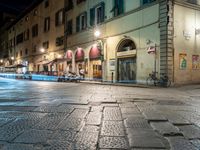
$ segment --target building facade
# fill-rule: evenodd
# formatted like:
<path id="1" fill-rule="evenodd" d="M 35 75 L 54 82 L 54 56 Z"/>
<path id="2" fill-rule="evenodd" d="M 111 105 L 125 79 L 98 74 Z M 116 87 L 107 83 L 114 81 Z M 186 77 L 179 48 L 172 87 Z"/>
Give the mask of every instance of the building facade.
<path id="1" fill-rule="evenodd" d="M 8 32 L 8 50 L 10 63 L 5 65 L 21 64 L 25 66 L 25 70 L 19 70 L 19 72 L 29 71 L 36 72 L 47 72 L 56 75 L 62 75 L 63 73 L 74 72 L 78 74 L 83 75 L 86 80 L 95 80 L 113 82 L 138 83 L 146 84 L 146 80 L 150 73 L 156 72 L 159 78 L 166 74 L 174 84 L 200 83 L 200 43 L 198 42 L 200 34 L 200 1 L 198 0 L 107 0 L 42 0 L 22 14 L 10 28 Z"/>
<path id="2" fill-rule="evenodd" d="M 28 71 L 35 72 L 47 72 L 51 71 L 64 72 L 64 66 L 62 62 L 64 51 L 64 8 L 64 0 L 54 1 L 56 0 L 45 0 L 43 1 L 39 1 L 33 5 L 17 19 L 15 23 L 10 27 L 9 32 L 9 56 L 12 60 L 13 64 L 27 66 L 22 68 L 23 69 L 18 69 L 18 72 L 24 72 Z"/>
<path id="3" fill-rule="evenodd" d="M 184 0 L 186 1 L 174 0 L 115 0 L 110 1 L 102 0 L 65 0 L 66 13 L 65 14 L 66 18 L 65 25 L 67 69 L 78 73 L 82 70 L 84 70 L 86 79 L 119 82 L 146 83 L 146 79 L 151 71 L 158 72 L 157 76 L 167 75 L 174 84 L 196 83 L 200 82 L 199 57 L 199 43 L 197 42 L 199 37 L 199 2 L 195 0 Z"/>

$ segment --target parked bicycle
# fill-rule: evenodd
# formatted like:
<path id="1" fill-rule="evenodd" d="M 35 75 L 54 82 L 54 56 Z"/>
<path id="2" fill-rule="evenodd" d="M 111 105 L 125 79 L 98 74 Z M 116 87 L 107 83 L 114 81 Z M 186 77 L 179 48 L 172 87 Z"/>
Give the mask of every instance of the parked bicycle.
<path id="1" fill-rule="evenodd" d="M 148 79 L 147 77 L 146 84 L 148 85 L 152 85 L 156 86 L 159 85 L 163 87 L 169 87 L 171 84 L 171 82 L 166 74 L 161 74 L 160 80 L 157 76 L 158 72 L 152 72 L 151 74 L 150 72 Z"/>

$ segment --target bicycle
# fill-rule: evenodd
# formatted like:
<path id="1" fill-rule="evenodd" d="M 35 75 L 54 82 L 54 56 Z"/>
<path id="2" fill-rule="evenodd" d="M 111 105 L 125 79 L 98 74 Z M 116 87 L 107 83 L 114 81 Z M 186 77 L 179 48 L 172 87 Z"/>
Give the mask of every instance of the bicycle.
<path id="1" fill-rule="evenodd" d="M 153 72 L 151 73 L 150 73 L 148 78 L 146 80 L 146 84 L 148 85 L 152 85 L 156 86 L 159 85 L 163 87 L 169 87 L 171 84 L 171 82 L 166 74 L 161 74 L 160 80 L 159 78 L 158 78 L 156 74 L 159 72 Z"/>

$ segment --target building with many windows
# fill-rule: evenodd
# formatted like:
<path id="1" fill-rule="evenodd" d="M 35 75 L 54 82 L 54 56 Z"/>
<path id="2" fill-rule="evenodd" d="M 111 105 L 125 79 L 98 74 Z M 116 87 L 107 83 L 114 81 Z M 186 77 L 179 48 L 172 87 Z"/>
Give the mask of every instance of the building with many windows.
<path id="1" fill-rule="evenodd" d="M 63 56 L 64 52 L 64 14 L 64 0 L 54 1 L 56 0 L 39 0 L 31 6 L 14 22 L 10 28 L 9 33 L 9 56 L 12 61 L 16 65 L 20 64 L 28 67 L 23 67 L 23 70 L 18 68 L 18 72 L 24 72 L 28 71 L 39 72 L 46 72 L 50 71 L 53 72 L 55 71 L 60 72 L 64 72 Z"/>
<path id="2" fill-rule="evenodd" d="M 8 37 L 9 37 L 8 46 L 9 58 L 11 63 L 27 66 L 25 70 L 18 70 L 21 71 L 45 72 L 51 74 L 55 71 L 57 76 L 67 72 L 74 72 L 78 74 L 84 74 L 84 78 L 88 80 L 93 80 L 135 83 L 145 83 L 149 73 L 155 72 L 159 79 L 162 75 L 167 75 L 171 81 L 175 84 L 196 83 L 200 82 L 200 43 L 198 42 L 200 34 L 200 0 L 102 0 L 40 0 L 24 12 L 9 29 Z"/>
<path id="3" fill-rule="evenodd" d="M 65 14 L 66 18 L 65 24 L 66 46 L 67 70 L 79 73 L 81 69 L 84 70 L 86 79 L 93 80 L 98 80 L 120 82 L 145 83 L 148 76 L 152 71 L 157 72 L 157 77 L 167 75 L 174 84 L 195 83 L 200 82 L 200 59 L 199 57 L 200 53 L 199 48 L 200 44 L 197 42 L 199 37 L 199 24 L 200 20 L 198 16 L 200 12 L 199 1 L 195 0 L 187 0 L 183 1 L 177 0 L 116 0 L 109 1 L 105 0 L 66 0 L 65 3 L 66 10 Z"/>

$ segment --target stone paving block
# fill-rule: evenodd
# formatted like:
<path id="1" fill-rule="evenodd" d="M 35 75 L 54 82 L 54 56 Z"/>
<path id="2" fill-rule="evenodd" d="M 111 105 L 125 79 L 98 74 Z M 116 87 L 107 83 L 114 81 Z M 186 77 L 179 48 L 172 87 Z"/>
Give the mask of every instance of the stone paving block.
<path id="1" fill-rule="evenodd" d="M 126 119 L 127 118 L 139 118 L 144 119 L 144 116 L 141 114 L 122 114 L 122 118 Z"/>
<path id="2" fill-rule="evenodd" d="M 69 115 L 72 117 L 78 118 L 82 118 L 83 119 L 88 113 L 89 109 L 76 109 Z"/>
<path id="3" fill-rule="evenodd" d="M 83 119 L 79 118 L 71 117 L 69 117 L 65 119 L 59 124 L 58 128 L 62 130 L 67 130 L 71 129 L 77 131 L 79 131 L 84 124 Z"/>
<path id="4" fill-rule="evenodd" d="M 144 119 L 139 117 L 140 118 L 136 117 L 130 117 L 126 119 L 125 119 L 124 123 L 125 121 L 125 127 L 128 128 L 139 128 L 148 129 L 152 129 L 150 125 L 148 124 L 147 120 Z"/>
<path id="5" fill-rule="evenodd" d="M 165 114 L 167 113 L 162 114 L 168 119 L 168 121 L 175 125 L 187 125 L 191 124 L 188 120 L 182 117 L 177 114 L 175 114 L 172 112 L 169 114 Z"/>
<path id="6" fill-rule="evenodd" d="M 98 126 L 91 125 L 87 125 L 85 126 L 79 131 L 84 132 L 99 132 L 100 131 L 100 127 Z"/>
<path id="7" fill-rule="evenodd" d="M 13 140 L 17 135 L 21 134 L 24 130 L 29 128 L 33 126 L 35 123 L 35 121 L 23 119 L 18 119 L 14 121 L 8 124 L 7 124 L 1 128 L 0 129 L 0 140 L 5 141 L 9 141 L 9 142 Z"/>
<path id="8" fill-rule="evenodd" d="M 29 144 L 34 143 L 32 144 L 37 143 L 44 143 L 52 136 L 53 132 L 48 130 L 36 130 L 30 129 L 32 130 L 27 130 L 16 138 L 14 141 L 20 143 L 25 143 Z"/>
<path id="9" fill-rule="evenodd" d="M 136 107 L 136 104 L 135 106 L 133 102 L 127 102 L 125 103 L 121 103 L 119 104 L 120 108 L 132 108 Z"/>
<path id="10" fill-rule="evenodd" d="M 171 150 L 198 150 L 195 146 L 190 143 L 191 142 L 187 140 L 182 137 L 177 136 L 175 137 L 168 137 L 169 142 L 171 147 Z"/>
<path id="11" fill-rule="evenodd" d="M 0 106 L 0 111 L 21 111 L 26 112 L 34 110 L 36 107 L 32 106 Z"/>
<path id="12" fill-rule="evenodd" d="M 151 122 L 151 126 L 160 133 L 160 134 L 169 136 L 170 135 L 182 135 L 182 134 L 177 127 L 176 127 L 170 123 L 168 122 Z"/>
<path id="13" fill-rule="evenodd" d="M 46 116 L 38 123 L 32 128 L 36 129 L 40 129 L 41 130 L 46 129 L 55 130 L 61 121 L 66 117 L 67 117 L 67 114 L 63 114 L 57 113 L 55 114 L 49 114 Z"/>
<path id="14" fill-rule="evenodd" d="M 192 125 L 185 125 L 183 126 L 178 126 L 178 127 L 181 131 L 183 134 L 185 138 L 190 139 L 200 139 L 200 128 L 196 126 Z"/>
<path id="15" fill-rule="evenodd" d="M 129 145 L 128 147 L 128 143 L 124 137 L 102 137 L 101 139 L 100 137 L 99 147 L 103 149 L 128 149 Z"/>
<path id="16" fill-rule="evenodd" d="M 92 106 L 91 111 L 92 112 L 102 112 L 103 110 L 103 106 Z"/>
<path id="17" fill-rule="evenodd" d="M 33 120 L 37 121 L 44 117 L 46 114 L 47 113 L 43 113 L 31 112 L 24 112 L 22 113 L 17 117 L 25 119 Z"/>
<path id="18" fill-rule="evenodd" d="M 62 130 L 59 130 L 54 133 L 53 134 L 50 138 L 51 140 L 55 141 L 59 140 L 57 141 L 72 141 L 74 138 L 76 134 L 76 131 L 70 130 L 64 130 L 66 131 Z"/>
<path id="19" fill-rule="evenodd" d="M 169 147 L 169 145 L 167 141 L 161 136 L 156 133 L 153 129 L 139 129 L 127 128 L 127 132 L 130 146 L 132 147 L 139 148 L 164 148 Z"/>
<path id="20" fill-rule="evenodd" d="M 43 146 L 42 145 L 38 145 L 26 144 L 20 144 L 16 143 L 10 144 L 10 143 L 6 145 L 5 145 L 3 149 L 1 150 L 43 150 Z"/>
<path id="21" fill-rule="evenodd" d="M 121 108 L 122 115 L 123 114 L 140 114 L 141 113 L 138 109 L 137 107 L 129 107 L 125 108 Z"/>
<path id="22" fill-rule="evenodd" d="M 0 127 L 1 127 L 6 124 L 14 120 L 15 119 L 7 118 L 0 118 Z"/>
<path id="23" fill-rule="evenodd" d="M 124 128 L 123 123 L 122 121 L 104 121 L 102 126 L 101 133 L 102 136 L 125 136 Z"/>
<path id="24" fill-rule="evenodd" d="M 66 105 L 55 106 L 47 105 L 43 105 L 45 106 L 36 107 L 38 108 L 34 109 L 34 111 L 39 112 L 54 113 L 60 113 L 58 112 L 63 113 L 71 113 L 72 112 L 74 108 Z"/>
<path id="25" fill-rule="evenodd" d="M 145 119 L 147 119 L 149 121 L 167 121 L 167 120 L 164 116 L 157 112 L 153 111 L 144 111 L 143 113 L 145 117 Z"/>
<path id="26" fill-rule="evenodd" d="M 165 145 L 163 143 L 161 138 L 155 137 L 145 137 L 141 136 L 143 137 L 137 136 L 132 136 L 134 137 L 130 137 L 129 140 L 130 147 L 141 148 L 165 148 Z"/>
<path id="27" fill-rule="evenodd" d="M 63 141 L 53 140 L 49 140 L 45 145 L 44 149 L 42 150 L 73 150 L 74 148 L 74 147 L 73 143 L 72 143 L 68 141 Z"/>
<path id="28" fill-rule="evenodd" d="M 97 146 L 98 138 L 98 136 L 99 132 L 80 132 L 75 136 L 74 141 L 74 149 L 78 149 L 82 150 L 83 149 L 93 149 L 95 150 Z"/>
<path id="29" fill-rule="evenodd" d="M 90 112 L 88 116 L 87 117 L 86 124 L 95 125 L 100 125 L 101 124 L 101 120 L 102 114 L 101 112 Z"/>
<path id="30" fill-rule="evenodd" d="M 195 140 L 190 140 L 191 143 L 198 149 L 200 149 L 200 139 L 193 139 Z"/>
<path id="31" fill-rule="evenodd" d="M 102 119 L 107 120 L 122 120 L 121 111 L 120 113 L 120 108 L 118 107 L 105 107 L 103 112 L 104 118 Z"/>

